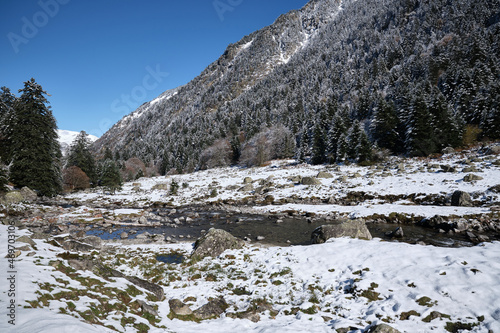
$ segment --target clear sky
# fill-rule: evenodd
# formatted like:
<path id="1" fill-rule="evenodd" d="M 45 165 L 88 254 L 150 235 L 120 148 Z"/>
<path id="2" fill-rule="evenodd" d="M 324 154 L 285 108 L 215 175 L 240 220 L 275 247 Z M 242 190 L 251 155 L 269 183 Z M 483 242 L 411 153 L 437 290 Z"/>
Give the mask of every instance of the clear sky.
<path id="1" fill-rule="evenodd" d="M 152 100 L 164 91 L 185 84 L 198 75 L 222 54 L 228 44 L 236 42 L 250 33 L 273 23 L 279 15 L 304 6 L 307 0 L 121 0 L 0 0 L 0 86 L 6 86 L 17 96 L 25 81 L 33 77 L 50 94 L 48 98 L 60 129 L 76 131 L 84 130 L 99 137 L 115 123 L 143 103 Z"/>

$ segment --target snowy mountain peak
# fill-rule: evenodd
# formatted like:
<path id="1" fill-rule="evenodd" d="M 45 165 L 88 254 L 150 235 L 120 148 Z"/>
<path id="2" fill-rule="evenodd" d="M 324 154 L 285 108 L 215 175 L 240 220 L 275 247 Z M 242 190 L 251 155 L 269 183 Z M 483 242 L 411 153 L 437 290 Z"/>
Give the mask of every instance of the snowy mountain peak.
<path id="1" fill-rule="evenodd" d="M 80 132 L 65 130 L 61 130 L 59 129 L 57 130 L 58 134 L 58 140 L 60 144 L 63 155 L 66 155 L 72 143 L 78 135 Z M 88 136 L 91 142 L 96 142 L 99 138 L 93 135 L 88 134 Z"/>

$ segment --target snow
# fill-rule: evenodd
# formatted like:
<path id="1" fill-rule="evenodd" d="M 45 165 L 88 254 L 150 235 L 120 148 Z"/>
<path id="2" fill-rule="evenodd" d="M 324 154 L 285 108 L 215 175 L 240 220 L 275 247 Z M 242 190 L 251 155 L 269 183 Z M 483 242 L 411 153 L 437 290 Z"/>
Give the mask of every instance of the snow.
<path id="1" fill-rule="evenodd" d="M 222 269 L 214 282 L 203 279 L 192 280 L 188 269 L 178 268 L 182 278 L 164 287 L 168 299 L 157 302 L 160 322 L 169 332 L 231 332 L 235 331 L 282 332 L 330 332 L 334 329 L 353 326 L 364 330 L 372 323 L 383 323 L 382 319 L 388 321 L 389 325 L 403 332 L 444 331 L 445 322 L 478 323 L 473 332 L 500 331 L 500 261 L 500 242 L 486 243 L 470 248 L 446 248 L 386 242 L 376 239 L 369 241 L 339 238 L 320 245 L 260 248 L 250 246 L 240 250 L 227 251 L 218 258 L 208 258 L 199 263 L 200 268 L 218 264 Z M 111 332 L 108 328 L 89 324 L 71 316 L 57 313 L 65 304 L 64 300 L 50 302 L 50 306 L 42 309 L 23 308 L 27 301 L 36 299 L 37 283 L 54 282 L 55 278 L 69 281 L 68 287 L 80 289 L 84 287 L 47 264 L 64 250 L 35 239 L 38 249 L 36 257 L 27 257 L 24 253 L 16 260 L 18 303 L 15 328 L 7 324 L 5 303 L 8 299 L 4 286 L 0 292 L 2 296 L 0 331 L 21 333 L 28 332 Z M 166 318 L 169 312 L 168 298 L 184 299 L 190 296 L 197 297 L 192 309 L 204 304 L 211 297 L 223 296 L 230 306 L 228 312 L 234 311 L 236 306 L 242 311 L 252 299 L 263 298 L 273 302 L 277 315 L 261 314 L 261 320 L 256 323 L 243 319 L 233 319 L 226 316 L 197 323 Z M 144 260 L 164 250 L 190 251 L 191 243 L 165 245 L 148 245 L 146 250 L 144 245 L 120 246 L 121 251 L 138 251 Z M 108 316 L 105 323 L 125 332 L 134 332 L 131 327 L 123 328 L 120 324 L 120 314 Z M 77 310 L 84 311 L 95 299 L 83 297 L 73 301 Z M 245 289 L 252 295 L 236 295 L 227 289 L 228 282 Z M 0 251 L 2 268 L 0 279 L 6 280 L 6 245 Z M 451 318 L 435 319 L 428 323 L 421 321 L 434 311 L 447 315 Z M 295 315 L 285 315 L 294 308 L 305 310 L 314 306 L 318 308 L 314 315 L 300 311 Z M 378 293 L 377 300 L 370 301 L 361 293 L 371 288 Z M 142 274 L 135 266 L 122 266 L 125 274 Z M 109 282 L 113 287 L 126 288 L 125 280 L 117 278 L 115 282 Z M 415 310 L 419 315 L 400 320 L 401 313 Z M 102 280 L 89 271 L 77 271 L 80 276 Z M 6 244 L 7 226 L 0 225 L 2 244 Z M 245 279 L 235 279 L 230 273 L 236 271 Z M 152 327 L 149 332 L 163 332 L 166 330 Z M 428 301 L 421 305 L 422 297 L 428 297 Z M 55 288 L 51 294 L 61 291 Z M 27 233 L 19 229 L 18 234 Z M 266 279 L 269 283 L 258 282 Z M 318 300 L 311 299 L 314 294 Z"/>
<path id="2" fill-rule="evenodd" d="M 67 130 L 60 130 L 59 128 L 58 132 L 57 130 L 60 144 L 66 144 L 70 146 L 73 142 L 75 138 L 79 135 L 80 132 L 71 131 Z M 88 137 L 92 142 L 97 141 L 98 137 L 89 134 Z"/>
<path id="3" fill-rule="evenodd" d="M 192 249 L 192 243 L 126 245 L 117 241 L 108 244 L 117 252 L 101 251 L 95 259 L 125 274 L 148 280 L 151 272 L 162 272 L 159 278 L 166 296 L 164 301 L 152 301 L 142 294 L 132 297 L 157 307 L 159 323 L 152 327 L 142 316 L 127 312 L 114 312 L 100 319 L 102 324 L 123 332 L 137 332 L 131 323 L 123 327 L 121 319 L 125 317 L 150 326 L 149 332 L 332 332 L 339 328 L 354 327 L 364 332 L 372 325 L 386 323 L 402 332 L 444 332 L 448 322 L 474 325 L 471 332 L 500 332 L 500 242 L 482 243 L 473 247 L 449 248 L 384 241 L 376 238 L 369 241 L 345 238 L 338 238 L 319 245 L 280 247 L 262 245 L 258 243 L 248 244 L 241 250 L 228 250 L 217 258 L 207 258 L 190 265 L 166 265 L 155 260 L 157 254 L 182 253 L 187 257 Z M 63 210 L 58 218 L 79 219 L 94 221 L 112 216 L 116 219 L 145 216 L 152 203 L 161 202 L 177 206 L 272 195 L 276 201 L 294 197 L 297 202 L 232 208 L 262 213 L 292 210 L 328 215 L 337 214 L 353 218 L 396 213 L 426 217 L 437 215 L 460 216 L 496 214 L 493 208 L 500 200 L 499 193 L 488 190 L 500 180 L 499 156 L 465 152 L 443 156 L 438 159 L 393 159 L 375 167 L 363 167 L 355 165 L 315 166 L 300 164 L 293 160 L 271 161 L 268 166 L 251 168 L 228 167 L 195 172 L 191 174 L 144 178 L 126 184 L 114 196 L 101 191 L 66 195 L 66 200 L 78 202 L 77 207 Z M 48 291 L 40 286 L 52 285 L 51 294 L 66 291 L 88 289 L 82 282 L 94 279 L 105 283 L 106 287 L 126 290 L 130 283 L 121 277 L 108 281 L 90 271 L 76 271 L 79 281 L 54 268 L 52 263 L 58 260 L 67 263 L 57 255 L 65 250 L 36 238 L 36 255 L 28 256 L 29 251 L 23 251 L 14 263 L 17 274 L 17 326 L 12 328 L 6 320 L 8 296 L 6 284 L 0 288 L 0 332 L 51 332 L 57 330 L 65 332 L 108 332 L 112 329 L 86 323 L 76 311 L 63 315 L 60 309 L 68 308 L 69 299 L 51 299 L 43 308 L 23 308 Z M 230 306 L 220 318 L 198 323 L 169 318 L 169 299 L 191 300 L 189 305 L 193 310 L 221 295 Z M 448 198 L 456 190 L 468 191 L 478 203 L 473 207 L 456 207 L 448 205 L 417 204 L 405 196 L 421 198 L 432 195 Z M 245 311 L 257 300 L 268 300 L 276 313 L 261 312 L 259 322 L 232 318 L 227 314 Z M 340 201 L 354 192 L 373 195 L 374 199 L 356 202 L 352 205 L 299 203 L 301 199 L 320 198 L 319 203 L 331 198 Z M 8 226 L 0 225 L 0 280 L 7 280 Z M 95 302 L 96 289 L 72 301 L 77 312 L 88 311 Z M 320 171 L 329 172 L 333 178 L 319 178 L 320 185 L 306 186 L 294 181 L 294 177 L 317 176 Z M 168 190 L 152 190 L 156 184 L 170 184 L 174 179 L 180 186 L 178 195 L 171 195 Z M 465 183 L 466 168 L 475 168 L 474 173 L 483 179 Z M 252 178 L 254 192 L 241 191 L 246 177 Z M 260 195 L 254 191 L 267 182 L 268 191 Z M 453 166 L 457 172 L 442 172 L 440 165 Z M 433 312 L 442 314 L 442 318 L 423 321 Z M 29 231 L 16 228 L 16 236 L 29 235 Z M 235 294 L 234 289 L 247 290 L 246 294 Z M 406 319 L 402 318 L 411 311 L 416 314 Z M 213 274 L 217 279 L 207 279 L 207 274 Z M 209 195 L 214 188 L 218 191 L 214 196 Z M 110 305 L 118 300 L 110 297 Z"/>

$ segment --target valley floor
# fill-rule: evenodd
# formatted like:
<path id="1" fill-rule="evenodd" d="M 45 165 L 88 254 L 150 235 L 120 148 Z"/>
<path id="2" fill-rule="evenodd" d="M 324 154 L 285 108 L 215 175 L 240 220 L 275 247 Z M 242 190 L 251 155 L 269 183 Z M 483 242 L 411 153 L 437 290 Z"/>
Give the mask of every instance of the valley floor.
<path id="1" fill-rule="evenodd" d="M 394 159 L 382 165 L 372 167 L 346 166 L 333 167 L 302 165 L 291 161 L 275 161 L 266 167 L 246 169 L 230 168 L 201 171 L 192 174 L 140 179 L 126 184 L 114 195 L 99 190 L 73 194 L 58 199 L 58 204 L 20 204 L 10 210 L 22 216 L 11 218 L 3 215 L 4 224 L 0 226 L 0 279 L 3 283 L 0 292 L 0 332 L 99 332 L 108 331 L 131 332 L 320 332 L 362 332 L 381 324 L 386 324 L 401 332 L 457 332 L 464 329 L 476 332 L 500 332 L 500 241 L 485 241 L 471 247 L 448 248 L 388 241 L 378 238 L 369 241 L 345 238 L 331 239 L 325 244 L 278 247 L 253 240 L 239 250 L 227 250 L 217 258 L 189 259 L 193 243 L 183 238 L 173 243 L 162 237 L 133 242 L 126 238 L 102 243 L 93 238 L 92 247 L 67 248 L 77 234 L 99 225 L 111 229 L 123 223 L 153 227 L 164 224 L 188 223 L 197 216 L 159 216 L 151 207 L 167 207 L 172 212 L 188 205 L 200 205 L 233 211 L 278 216 L 302 216 L 314 219 L 355 218 L 405 220 L 415 221 L 439 215 L 443 218 L 470 224 L 469 231 L 477 236 L 488 230 L 497 234 L 500 174 L 499 156 L 473 151 L 443 156 L 439 159 Z M 170 301 L 177 298 L 192 310 L 200 308 L 222 297 L 228 306 L 217 318 L 199 321 L 189 315 L 184 317 L 173 314 Z M 451 206 L 452 195 L 456 190 L 470 193 L 469 206 Z M 182 263 L 164 263 L 157 260 L 158 254 L 168 258 L 185 257 Z M 442 232 L 466 232 L 456 227 Z M 8 260 L 9 250 L 17 257 L 13 260 Z M 73 228 L 72 224 L 84 224 L 85 228 Z M 171 187 L 173 181 L 179 185 L 176 192 Z M 39 232 L 50 229 L 50 235 Z M 12 302 L 15 312 L 8 308 Z"/>

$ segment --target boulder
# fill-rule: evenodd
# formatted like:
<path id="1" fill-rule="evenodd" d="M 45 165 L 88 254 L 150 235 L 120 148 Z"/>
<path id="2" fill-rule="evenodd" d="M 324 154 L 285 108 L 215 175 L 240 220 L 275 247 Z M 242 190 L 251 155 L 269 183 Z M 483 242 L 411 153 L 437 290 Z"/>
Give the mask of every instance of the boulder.
<path id="1" fill-rule="evenodd" d="M 321 181 L 314 177 L 303 177 L 301 181 L 301 184 L 304 185 L 321 185 Z"/>
<path id="2" fill-rule="evenodd" d="M 453 154 L 455 151 L 455 149 L 451 147 L 447 147 L 443 149 L 442 152 L 444 154 Z"/>
<path id="3" fill-rule="evenodd" d="M 473 174 L 466 174 L 468 175 L 464 176 L 463 181 L 468 182 L 470 182 L 478 180 L 482 180 L 483 178 L 483 177 Z"/>
<path id="4" fill-rule="evenodd" d="M 194 316 L 198 319 L 203 320 L 215 318 L 219 317 L 229 307 L 225 299 L 221 297 L 210 301 L 208 303 L 193 311 Z"/>
<path id="5" fill-rule="evenodd" d="M 194 250 L 191 257 L 203 258 L 208 256 L 215 257 L 219 256 L 223 252 L 228 249 L 239 249 L 243 247 L 244 241 L 236 238 L 229 233 L 223 230 L 211 228 L 206 234 L 201 237 L 196 241 L 194 246 Z"/>
<path id="6" fill-rule="evenodd" d="M 26 236 L 22 236 L 18 238 L 17 238 L 16 242 L 28 243 L 29 244 L 32 246 L 36 246 L 36 244 L 30 237 Z"/>
<path id="7" fill-rule="evenodd" d="M 169 189 L 169 184 L 167 183 L 157 183 L 159 184 L 155 184 L 152 188 L 152 190 L 159 190 L 168 191 Z"/>
<path id="8" fill-rule="evenodd" d="M 14 204 L 18 203 L 23 202 L 23 197 L 19 191 L 13 191 L 6 193 L 4 197 L 4 200 L 6 204 Z"/>
<path id="9" fill-rule="evenodd" d="M 317 174 L 316 178 L 321 178 L 328 179 L 333 178 L 333 175 L 332 174 L 327 172 L 322 171 Z"/>
<path id="10" fill-rule="evenodd" d="M 448 172 L 452 173 L 457 172 L 456 168 L 448 165 L 440 165 L 441 170 L 444 172 Z"/>
<path id="11" fill-rule="evenodd" d="M 336 224 L 323 225 L 317 228 L 312 232 L 311 239 L 312 244 L 320 244 L 325 242 L 331 238 L 348 237 L 364 239 L 371 240 L 372 237 L 363 219 L 358 219 L 354 220 L 338 220 Z"/>
<path id="12" fill-rule="evenodd" d="M 469 193 L 462 191 L 457 190 L 452 194 L 451 203 L 452 206 L 464 206 L 469 207 L 473 206 L 471 197 L 470 197 Z"/>
<path id="13" fill-rule="evenodd" d="M 128 281 L 138 286 L 151 292 L 156 296 L 157 300 L 158 301 L 162 301 L 164 298 L 164 292 L 163 288 L 159 285 L 142 279 L 134 276 L 128 276 L 126 277 L 125 277 Z"/>
<path id="14" fill-rule="evenodd" d="M 189 308 L 190 307 L 181 301 L 182 300 L 176 299 L 170 299 L 169 302 L 170 311 L 176 316 L 188 316 L 193 314 L 192 310 Z"/>
<path id="15" fill-rule="evenodd" d="M 26 187 L 21 188 L 20 193 L 22 195 L 25 202 L 32 202 L 36 201 L 38 197 L 36 193 L 36 192 L 25 186 Z"/>
<path id="16" fill-rule="evenodd" d="M 254 190 L 253 184 L 249 183 L 250 184 L 247 184 L 240 188 L 239 191 L 246 192 L 250 192 Z"/>
<path id="17" fill-rule="evenodd" d="M 244 184 L 251 184 L 253 181 L 254 180 L 250 177 L 245 177 L 243 181 Z"/>
<path id="18" fill-rule="evenodd" d="M 386 324 L 378 324 L 380 325 L 373 326 L 367 331 L 370 333 L 399 333 L 401 332 L 397 330 Z"/>
<path id="19" fill-rule="evenodd" d="M 489 155 L 493 154 L 497 155 L 500 154 L 500 145 L 495 145 L 488 147 L 488 149 L 486 150 L 486 154 L 490 154 Z"/>
<path id="20" fill-rule="evenodd" d="M 402 228 L 401 227 L 397 227 L 394 231 L 386 233 L 386 236 L 392 238 L 402 238 L 404 237 L 404 233 Z"/>

